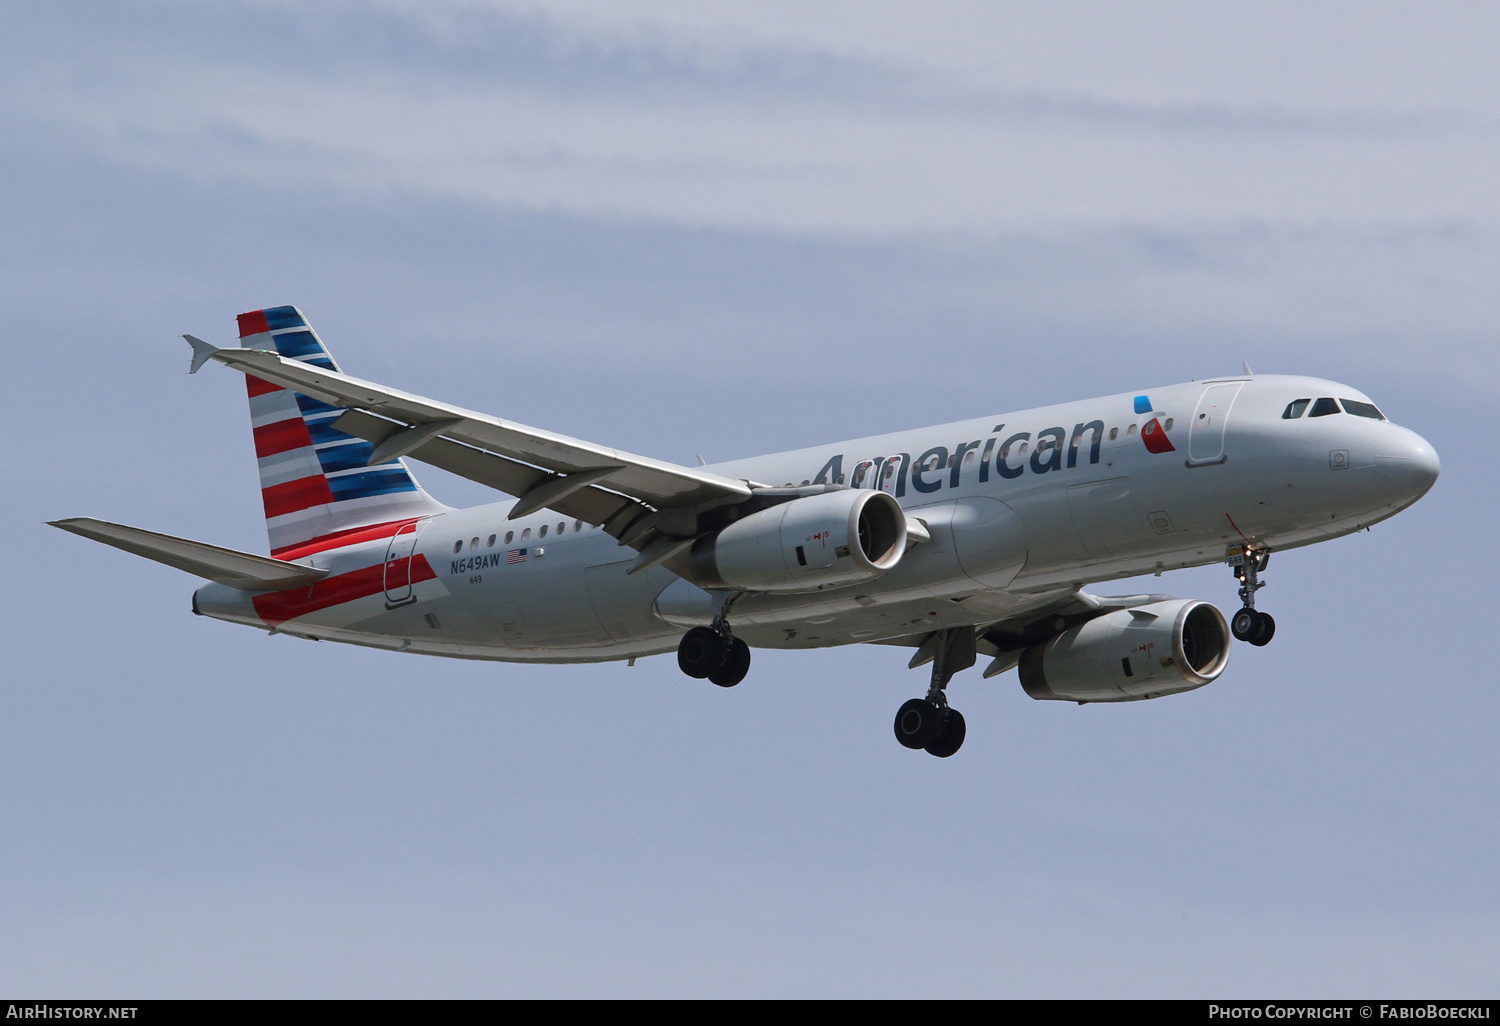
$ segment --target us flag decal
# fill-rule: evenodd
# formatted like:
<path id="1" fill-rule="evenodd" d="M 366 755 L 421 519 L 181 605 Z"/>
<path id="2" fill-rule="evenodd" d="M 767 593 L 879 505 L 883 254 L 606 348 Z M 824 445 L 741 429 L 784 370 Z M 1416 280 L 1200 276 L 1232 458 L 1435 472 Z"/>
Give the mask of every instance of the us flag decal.
<path id="1" fill-rule="evenodd" d="M 513 549 L 508 551 L 506 561 L 508 565 L 522 562 L 527 559 L 527 549 L 523 548 L 519 549 Z"/>

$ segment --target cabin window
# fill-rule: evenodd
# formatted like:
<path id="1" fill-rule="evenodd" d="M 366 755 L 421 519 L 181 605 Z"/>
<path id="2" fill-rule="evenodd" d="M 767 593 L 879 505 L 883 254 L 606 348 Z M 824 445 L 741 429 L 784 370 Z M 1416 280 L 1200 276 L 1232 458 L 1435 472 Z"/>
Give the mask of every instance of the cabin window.
<path id="1" fill-rule="evenodd" d="M 453 551 L 456 554 L 462 551 L 462 542 L 463 541 L 459 540 L 454 542 Z"/>
<path id="2" fill-rule="evenodd" d="M 486 548 L 491 548 L 495 545 L 497 538 L 496 534 L 491 534 L 488 538 L 486 544 Z"/>
<path id="3" fill-rule="evenodd" d="M 561 522 L 557 525 L 556 532 L 559 536 L 560 535 L 564 534 L 566 530 L 566 522 Z"/>
<path id="4" fill-rule="evenodd" d="M 971 449 L 965 454 L 964 461 L 964 465 L 972 465 L 975 459 L 975 451 Z"/>
<path id="5" fill-rule="evenodd" d="M 1174 419 L 1169 417 L 1164 424 L 1164 429 L 1168 431 L 1172 430 L 1174 423 Z"/>
<path id="6" fill-rule="evenodd" d="M 1378 420 L 1386 420 L 1384 416 L 1373 404 L 1341 398 L 1340 402 L 1345 412 L 1357 416 Z"/>
<path id="7" fill-rule="evenodd" d="M 1128 425 L 1127 432 L 1127 437 L 1134 436 L 1136 428 L 1135 424 Z"/>
<path id="8" fill-rule="evenodd" d="M 521 540 L 524 541 L 529 539 L 532 533 L 530 528 L 527 528 L 522 531 Z"/>
<path id="9" fill-rule="evenodd" d="M 469 547 L 471 552 L 478 548 L 480 539 L 476 536 L 471 539 Z"/>
<path id="10" fill-rule="evenodd" d="M 513 541 L 514 537 L 514 531 L 508 531 L 505 536 L 504 540 L 505 544 L 509 544 Z"/>
<path id="11" fill-rule="evenodd" d="M 584 523 L 580 520 L 575 520 L 574 528 L 574 532 L 577 533 L 581 531 Z"/>
<path id="12" fill-rule="evenodd" d="M 1339 408 L 1334 398 L 1325 397 L 1317 399 L 1313 404 L 1309 417 L 1319 417 L 1336 414 L 1340 412 Z"/>
<path id="13" fill-rule="evenodd" d="M 1119 431 L 1118 427 L 1114 427 L 1110 429 L 1109 436 L 1109 440 L 1112 441 L 1117 440 Z"/>
<path id="14" fill-rule="evenodd" d="M 543 538 L 547 536 L 548 530 L 548 525 L 542 524 L 538 530 L 538 537 Z"/>
<path id="15" fill-rule="evenodd" d="M 1282 419 L 1296 419 L 1301 417 L 1312 400 L 1309 397 L 1292 401 L 1286 408 L 1282 415 Z"/>

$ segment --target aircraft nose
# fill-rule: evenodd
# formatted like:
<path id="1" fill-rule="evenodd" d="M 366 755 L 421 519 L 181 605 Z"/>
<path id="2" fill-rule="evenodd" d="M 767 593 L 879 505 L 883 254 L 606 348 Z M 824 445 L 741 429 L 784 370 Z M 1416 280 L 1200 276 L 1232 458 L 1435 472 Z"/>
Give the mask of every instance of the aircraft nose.
<path id="1" fill-rule="evenodd" d="M 1376 438 L 1374 447 L 1376 467 L 1379 472 L 1413 501 L 1426 493 L 1436 481 L 1440 473 L 1440 461 L 1433 447 L 1419 435 L 1405 428 L 1394 427 Z"/>

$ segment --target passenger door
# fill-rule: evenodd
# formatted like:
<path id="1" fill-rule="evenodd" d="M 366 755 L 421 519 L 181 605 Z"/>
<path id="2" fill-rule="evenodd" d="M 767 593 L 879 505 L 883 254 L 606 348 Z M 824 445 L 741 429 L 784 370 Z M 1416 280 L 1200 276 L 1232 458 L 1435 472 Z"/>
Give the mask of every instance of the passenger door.
<path id="1" fill-rule="evenodd" d="M 1243 382 L 1208 385 L 1201 395 L 1189 429 L 1188 454 L 1188 465 L 1204 465 L 1224 462 L 1227 457 L 1224 451 L 1225 432 L 1233 403 L 1243 386 Z"/>
<path id="2" fill-rule="evenodd" d="M 383 574 L 387 609 L 417 601 L 411 585 L 411 563 L 420 526 L 426 521 L 421 520 L 402 526 L 390 540 L 386 553 Z"/>

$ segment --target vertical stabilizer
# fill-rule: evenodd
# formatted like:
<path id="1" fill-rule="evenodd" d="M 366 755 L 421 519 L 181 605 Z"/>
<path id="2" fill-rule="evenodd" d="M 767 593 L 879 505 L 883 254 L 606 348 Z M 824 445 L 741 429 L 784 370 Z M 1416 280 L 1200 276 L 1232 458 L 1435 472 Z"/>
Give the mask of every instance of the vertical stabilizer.
<path id="1" fill-rule="evenodd" d="M 401 458 L 367 466 L 373 450 L 370 443 L 333 429 L 332 423 L 344 410 L 247 375 L 250 409 L 271 552 L 284 558 L 293 558 L 296 550 L 363 528 L 402 522 L 445 511 L 447 507 L 433 499 L 417 483 Z M 238 319 L 242 347 L 273 351 L 284 357 L 336 371 L 340 369 L 297 307 L 283 306 L 239 314 Z"/>

